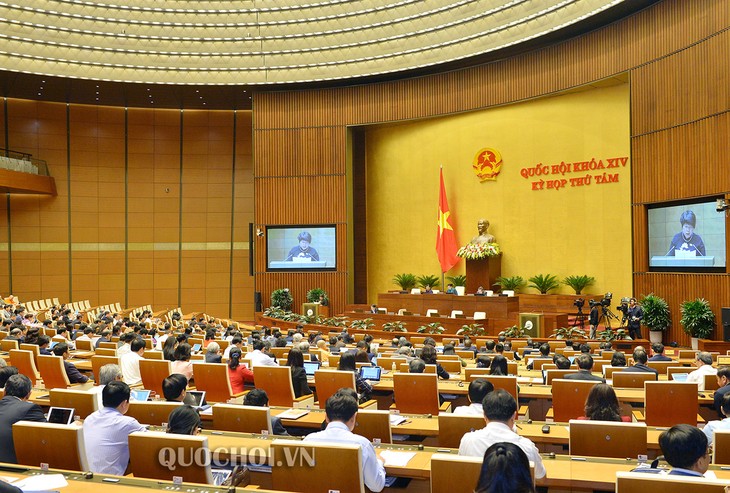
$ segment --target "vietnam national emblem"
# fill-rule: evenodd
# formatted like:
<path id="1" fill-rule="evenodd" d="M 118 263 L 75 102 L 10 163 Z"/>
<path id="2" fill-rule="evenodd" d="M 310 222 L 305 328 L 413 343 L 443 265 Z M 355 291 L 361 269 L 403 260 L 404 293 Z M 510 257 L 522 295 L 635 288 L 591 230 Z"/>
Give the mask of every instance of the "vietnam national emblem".
<path id="1" fill-rule="evenodd" d="M 482 182 L 490 180 L 495 180 L 500 173 L 503 162 L 500 152 L 492 148 L 481 148 L 476 154 L 473 161 L 473 168 L 475 173 Z"/>

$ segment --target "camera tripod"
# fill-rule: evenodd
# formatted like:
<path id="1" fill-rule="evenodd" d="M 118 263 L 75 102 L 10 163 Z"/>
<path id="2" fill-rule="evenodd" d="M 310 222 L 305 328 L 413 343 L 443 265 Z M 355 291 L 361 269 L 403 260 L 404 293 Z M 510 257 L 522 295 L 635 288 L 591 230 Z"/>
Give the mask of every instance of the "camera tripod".
<path id="1" fill-rule="evenodd" d="M 610 309 L 610 306 L 602 305 L 602 312 L 599 318 L 599 326 L 602 322 L 605 328 L 611 329 L 611 320 L 615 320 L 619 322 L 619 327 L 621 327 L 622 322 L 620 321 L 618 316 L 613 313 Z"/>
<path id="2" fill-rule="evenodd" d="M 580 327 L 581 330 L 585 330 L 585 324 L 587 317 L 585 313 L 583 312 L 583 308 L 582 306 L 578 306 L 578 312 L 576 318 L 574 319 L 573 326 L 576 327 Z"/>

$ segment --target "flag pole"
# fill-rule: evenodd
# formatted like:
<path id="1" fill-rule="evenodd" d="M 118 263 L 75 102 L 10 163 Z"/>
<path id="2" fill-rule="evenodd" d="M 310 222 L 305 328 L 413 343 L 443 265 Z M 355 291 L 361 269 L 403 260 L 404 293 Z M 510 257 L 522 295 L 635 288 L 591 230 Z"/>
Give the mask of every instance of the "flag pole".
<path id="1" fill-rule="evenodd" d="M 446 290 L 445 283 L 445 272 L 442 271 L 441 282 L 441 289 L 444 294 Z M 440 164 L 440 175 L 442 172 L 443 168 L 443 164 Z"/>

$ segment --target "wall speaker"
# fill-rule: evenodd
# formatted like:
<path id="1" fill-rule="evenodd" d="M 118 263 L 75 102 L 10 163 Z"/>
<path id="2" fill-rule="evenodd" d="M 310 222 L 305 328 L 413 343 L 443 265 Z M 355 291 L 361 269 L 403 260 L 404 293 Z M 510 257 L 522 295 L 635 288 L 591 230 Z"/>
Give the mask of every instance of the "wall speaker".
<path id="1" fill-rule="evenodd" d="M 255 312 L 261 312 L 263 311 L 262 306 L 262 299 L 261 292 L 255 290 L 254 295 L 254 304 Z"/>
<path id="2" fill-rule="evenodd" d="M 721 310 L 721 316 L 723 328 L 723 340 L 726 342 L 730 342 L 730 307 L 722 307 Z"/>

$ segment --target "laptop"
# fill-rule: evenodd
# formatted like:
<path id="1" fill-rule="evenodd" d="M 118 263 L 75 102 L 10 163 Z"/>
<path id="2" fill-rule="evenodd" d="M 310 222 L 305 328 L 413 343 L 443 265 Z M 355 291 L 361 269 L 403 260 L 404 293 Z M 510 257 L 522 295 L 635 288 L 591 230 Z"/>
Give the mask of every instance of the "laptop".
<path id="1" fill-rule="evenodd" d="M 206 403 L 205 399 L 206 391 L 195 391 L 189 391 L 186 393 L 190 395 L 195 399 L 194 406 L 200 410 L 204 411 L 212 407 Z"/>
<path id="2" fill-rule="evenodd" d="M 55 341 L 51 342 L 51 343 L 49 347 L 49 350 L 52 350 L 55 346 L 59 344 L 59 341 Z"/>
<path id="3" fill-rule="evenodd" d="M 144 402 L 148 401 L 150 396 L 151 392 L 150 390 L 130 390 L 130 401 L 135 401 Z"/>
<path id="4" fill-rule="evenodd" d="M 48 423 L 61 424 L 66 425 L 70 425 L 73 421 L 74 416 L 75 408 L 71 408 L 51 407 L 48 413 Z"/>
<path id="5" fill-rule="evenodd" d="M 672 376 L 673 380 L 679 382 L 686 382 L 688 377 L 689 373 L 673 373 Z"/>
<path id="6" fill-rule="evenodd" d="M 315 371 L 319 370 L 320 366 L 321 366 L 321 362 L 317 361 L 305 361 L 303 364 L 307 377 L 314 377 Z"/>
<path id="7" fill-rule="evenodd" d="M 201 349 L 201 344 L 197 343 L 193 345 L 192 350 L 194 352 L 199 352 Z"/>
<path id="8" fill-rule="evenodd" d="M 219 469 L 212 469 L 211 472 L 213 479 L 213 484 L 216 486 L 220 486 L 231 476 L 232 472 L 231 470 Z"/>
<path id="9" fill-rule="evenodd" d="M 366 380 L 375 382 L 379 382 L 381 378 L 382 367 L 364 366 L 360 368 L 360 377 Z"/>

